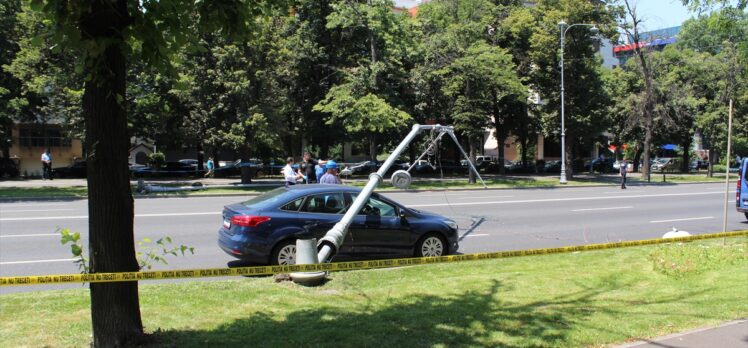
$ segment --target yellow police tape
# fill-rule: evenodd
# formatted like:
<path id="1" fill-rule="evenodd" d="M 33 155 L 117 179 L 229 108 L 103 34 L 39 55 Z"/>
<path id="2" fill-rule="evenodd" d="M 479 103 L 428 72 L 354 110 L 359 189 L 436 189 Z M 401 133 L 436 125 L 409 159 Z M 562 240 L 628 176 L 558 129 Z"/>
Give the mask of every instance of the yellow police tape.
<path id="1" fill-rule="evenodd" d="M 0 277 L 0 286 L 31 285 L 87 282 L 94 283 L 165 279 L 265 275 L 296 272 L 329 271 L 342 271 L 370 269 L 476 260 L 505 258 L 521 256 L 564 253 L 630 247 L 728 237 L 744 236 L 748 235 L 748 230 L 731 232 L 707 234 L 667 239 L 654 239 L 560 247 L 511 251 L 415 258 L 344 262 L 304 265 L 268 266 L 160 271 L 52 275 L 32 276 Z"/>

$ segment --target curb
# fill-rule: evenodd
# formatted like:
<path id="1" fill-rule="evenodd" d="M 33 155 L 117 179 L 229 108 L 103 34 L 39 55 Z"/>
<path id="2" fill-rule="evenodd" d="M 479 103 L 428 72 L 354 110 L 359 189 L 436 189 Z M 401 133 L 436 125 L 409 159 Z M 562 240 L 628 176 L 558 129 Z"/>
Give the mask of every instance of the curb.
<path id="1" fill-rule="evenodd" d="M 579 188 L 614 187 L 620 185 L 616 183 L 610 183 L 608 184 L 574 185 L 536 186 L 537 187 L 499 187 L 477 188 L 443 188 L 404 190 L 384 190 L 378 192 L 387 193 L 407 193 L 430 192 L 463 191 L 484 191 L 489 190 L 493 191 L 504 190 L 552 189 Z M 181 198 L 206 197 L 256 196 L 260 193 L 250 192 L 248 193 L 224 193 L 210 194 L 188 195 L 171 194 L 157 195 L 150 195 L 134 194 L 133 199 Z M 43 196 L 39 197 L 0 197 L 0 203 L 24 201 L 66 201 L 85 200 L 89 197 L 73 196 Z M 655 186 L 678 185 L 717 184 L 721 182 L 697 182 L 675 183 L 635 183 L 627 184 L 628 187 Z M 281 184 L 276 187 L 281 187 Z"/>

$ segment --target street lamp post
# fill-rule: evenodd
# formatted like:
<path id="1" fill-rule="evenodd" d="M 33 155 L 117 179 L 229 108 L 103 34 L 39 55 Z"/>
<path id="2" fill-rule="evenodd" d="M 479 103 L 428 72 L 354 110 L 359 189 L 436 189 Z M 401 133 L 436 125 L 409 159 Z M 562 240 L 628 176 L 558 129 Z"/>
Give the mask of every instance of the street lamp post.
<path id="1" fill-rule="evenodd" d="M 565 35 L 568 30 L 575 26 L 583 26 L 590 27 L 590 33 L 595 36 L 599 30 L 595 25 L 591 24 L 578 23 L 576 24 L 568 25 L 563 21 L 559 22 L 560 34 L 560 69 L 561 77 L 560 81 L 561 103 L 561 163 L 560 184 L 567 184 L 566 173 L 566 163 L 565 140 L 565 126 L 564 103 L 564 57 Z"/>

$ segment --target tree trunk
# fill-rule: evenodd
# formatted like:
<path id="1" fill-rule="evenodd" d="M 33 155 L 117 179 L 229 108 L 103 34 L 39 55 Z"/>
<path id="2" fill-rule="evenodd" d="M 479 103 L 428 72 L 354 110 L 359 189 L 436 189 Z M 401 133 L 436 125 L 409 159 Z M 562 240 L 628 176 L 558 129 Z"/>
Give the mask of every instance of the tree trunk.
<path id="1" fill-rule="evenodd" d="M 647 117 L 647 125 L 645 128 L 645 138 L 643 148 L 643 155 L 642 174 L 641 179 L 650 182 L 650 158 L 652 135 L 651 122 L 651 118 Z"/>
<path id="2" fill-rule="evenodd" d="M 369 140 L 370 144 L 369 153 L 370 160 L 374 161 L 378 160 L 376 158 L 378 153 L 377 148 L 377 139 L 376 134 L 372 133 L 370 134 L 369 135 Z"/>
<path id="3" fill-rule="evenodd" d="M 639 171 L 641 156 L 643 152 L 642 147 L 643 146 L 637 145 L 637 149 L 634 156 L 633 162 L 633 172 L 637 172 Z"/>
<path id="4" fill-rule="evenodd" d="M 203 166 L 204 158 L 204 148 L 202 143 L 202 139 L 199 139 L 196 145 L 197 155 L 197 168 L 198 176 L 204 169 L 204 164 Z"/>
<path id="5" fill-rule="evenodd" d="M 475 163 L 476 153 L 476 148 L 474 139 L 468 137 L 469 141 L 469 159 L 466 159 L 472 163 Z M 468 167 L 469 175 L 469 179 L 468 183 L 471 184 L 475 184 L 476 182 L 476 176 L 474 171 L 469 168 Z"/>
<path id="6" fill-rule="evenodd" d="M 100 70 L 93 74 L 94 78 L 86 82 L 83 98 L 83 114 L 85 122 L 87 147 L 89 151 L 87 172 L 89 229 L 90 269 L 91 273 L 139 271 L 139 267 L 135 254 L 133 231 L 133 201 L 129 180 L 128 157 L 129 140 L 124 99 L 126 88 L 126 59 L 120 46 L 111 45 L 98 60 Z M 139 307 L 138 282 L 90 283 L 91 309 L 94 347 L 119 347 L 135 344 L 143 338 L 143 331 Z M 84 14 L 80 21 L 83 36 L 123 42 L 121 34 L 127 26 L 127 1 L 121 0 L 112 3 L 108 1 L 96 1 L 90 4 L 90 13 Z"/>
<path id="7" fill-rule="evenodd" d="M 242 158 L 240 170 L 241 178 L 241 184 L 248 184 L 252 183 L 252 178 L 253 172 L 251 167 L 249 163 L 251 156 L 251 149 L 250 145 L 252 142 L 253 133 L 248 129 L 245 132 L 245 145 L 242 149 L 241 158 Z"/>
<path id="8" fill-rule="evenodd" d="M 691 141 L 689 137 L 686 137 L 687 141 L 685 139 L 681 145 L 683 149 L 682 161 L 681 166 L 681 171 L 685 173 L 689 173 L 690 165 L 689 167 L 690 162 L 689 149 L 691 145 Z"/>
<path id="9" fill-rule="evenodd" d="M 505 157 L 505 144 L 507 136 L 505 132 L 500 132 L 497 128 L 496 132 L 498 155 L 498 166 L 499 174 L 505 174 L 505 168 L 503 164 Z"/>

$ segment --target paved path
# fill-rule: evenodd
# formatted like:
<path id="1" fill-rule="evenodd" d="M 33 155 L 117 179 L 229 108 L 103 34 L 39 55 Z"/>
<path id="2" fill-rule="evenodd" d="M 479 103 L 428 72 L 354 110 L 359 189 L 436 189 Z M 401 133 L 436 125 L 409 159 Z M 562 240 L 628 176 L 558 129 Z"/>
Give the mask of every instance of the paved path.
<path id="1" fill-rule="evenodd" d="M 727 323 L 716 327 L 699 329 L 666 336 L 649 340 L 636 342 L 619 346 L 616 348 L 712 348 L 744 348 L 748 347 L 748 320 L 743 319 Z"/>

